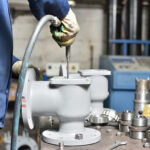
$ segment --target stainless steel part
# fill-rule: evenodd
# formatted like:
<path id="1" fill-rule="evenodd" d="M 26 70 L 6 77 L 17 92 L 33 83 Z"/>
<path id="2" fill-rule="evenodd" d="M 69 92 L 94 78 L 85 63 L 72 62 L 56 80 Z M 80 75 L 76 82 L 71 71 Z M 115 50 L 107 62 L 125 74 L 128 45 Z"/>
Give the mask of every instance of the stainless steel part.
<path id="1" fill-rule="evenodd" d="M 145 138 L 145 134 L 147 133 L 143 132 L 137 132 L 130 130 L 130 137 L 134 139 L 138 139 L 140 140 L 144 138 Z"/>
<path id="2" fill-rule="evenodd" d="M 136 90 L 135 95 L 134 106 L 134 110 L 135 114 L 139 114 L 139 112 L 142 112 L 145 105 L 146 104 L 150 104 L 150 90 L 149 92 L 150 85 L 150 81 L 148 78 L 147 80 L 143 79 L 136 79 Z"/>
<path id="3" fill-rule="evenodd" d="M 138 115 L 136 116 L 132 119 L 132 126 L 143 127 L 147 126 L 147 118 L 143 116 Z"/>
<path id="4" fill-rule="evenodd" d="M 93 115 L 95 114 L 91 115 L 89 118 L 89 121 L 94 124 L 105 124 L 109 122 L 109 120 L 107 116 L 101 115 L 95 115 L 97 114 Z"/>
<path id="5" fill-rule="evenodd" d="M 116 143 L 114 144 L 109 148 L 106 150 L 112 150 L 118 147 L 119 146 L 126 145 L 127 143 L 127 141 L 123 141 L 119 142 L 121 141 L 116 141 Z"/>
<path id="6" fill-rule="evenodd" d="M 127 111 L 122 112 L 120 121 L 119 122 L 119 131 L 124 132 L 129 132 L 130 131 L 129 126 L 131 125 L 131 121 L 133 117 L 133 113 L 132 112 L 127 110 Z"/>
<path id="7" fill-rule="evenodd" d="M 102 113 L 103 116 L 107 116 L 109 120 L 110 121 L 114 121 L 112 120 L 116 121 L 119 121 L 119 117 L 116 112 L 115 110 L 111 109 L 104 108 L 104 111 Z"/>
<path id="8" fill-rule="evenodd" d="M 128 125 L 125 125 L 119 124 L 119 131 L 122 132 L 129 132 L 130 130 Z"/>
<path id="9" fill-rule="evenodd" d="M 148 148 L 150 148 L 150 143 L 148 142 L 147 142 L 143 144 L 143 147 Z"/>
<path id="10" fill-rule="evenodd" d="M 147 130 L 146 133 L 146 138 L 150 140 L 150 130 Z"/>
<path id="11" fill-rule="evenodd" d="M 71 46 L 66 46 L 66 53 L 67 67 L 67 78 L 69 78 L 69 63 L 71 55 Z"/>
<path id="12" fill-rule="evenodd" d="M 126 121 L 131 121 L 133 117 L 133 113 L 130 111 L 127 110 L 125 111 L 121 114 L 121 120 Z"/>

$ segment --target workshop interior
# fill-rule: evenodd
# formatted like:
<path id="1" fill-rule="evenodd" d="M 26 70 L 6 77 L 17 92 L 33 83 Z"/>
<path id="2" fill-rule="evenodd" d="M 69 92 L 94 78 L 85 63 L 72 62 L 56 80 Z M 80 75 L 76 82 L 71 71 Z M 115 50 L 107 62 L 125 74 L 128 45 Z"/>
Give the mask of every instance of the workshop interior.
<path id="1" fill-rule="evenodd" d="M 33 11 L 29 6 L 34 1 L 35 3 L 42 0 L 12 0 L 8 0 L 8 4 L 9 8 L 13 34 L 13 55 L 18 61 L 21 67 L 17 75 L 12 73 L 8 102 L 8 106 L 6 113 L 4 126 L 0 131 L 0 150 L 115 150 L 143 150 L 150 149 L 150 0 L 66 0 L 71 10 L 71 19 L 76 17 L 78 23 L 74 22 L 74 26 L 78 24 L 76 31 L 67 42 L 62 41 L 64 34 L 72 34 L 72 24 L 69 31 L 65 31 L 66 27 L 65 24 L 70 18 L 65 22 L 63 18 L 50 14 L 43 15 L 39 20 L 35 18 Z M 57 40 L 55 36 L 59 36 L 63 32 L 61 39 Z M 1 102 L 0 109 L 3 109 Z M 56 0 L 61 2 L 65 0 Z M 44 7 L 40 4 L 39 7 Z"/>

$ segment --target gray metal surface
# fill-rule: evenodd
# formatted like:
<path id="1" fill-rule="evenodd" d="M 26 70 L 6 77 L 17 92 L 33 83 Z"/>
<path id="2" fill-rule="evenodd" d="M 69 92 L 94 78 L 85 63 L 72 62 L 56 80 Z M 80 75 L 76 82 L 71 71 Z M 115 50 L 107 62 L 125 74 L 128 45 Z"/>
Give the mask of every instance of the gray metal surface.
<path id="1" fill-rule="evenodd" d="M 119 124 L 119 131 L 122 132 L 129 132 L 130 130 L 128 125 L 125 125 Z"/>
<path id="2" fill-rule="evenodd" d="M 127 145 L 118 147 L 118 148 L 115 149 L 118 150 L 145 150 L 144 146 L 143 148 L 143 143 L 139 140 L 131 139 L 128 135 L 122 134 L 122 136 L 116 136 L 116 134 L 118 131 L 119 130 L 114 127 L 106 126 L 102 126 L 99 130 L 101 131 L 102 135 L 102 140 L 99 142 L 95 144 L 85 146 L 75 147 L 64 147 L 65 150 L 106 150 L 116 142 L 114 141 L 127 141 Z M 53 145 L 48 144 L 41 141 L 41 149 L 44 150 L 54 150 L 58 149 L 58 147 Z M 108 129 L 112 131 L 111 132 L 107 132 Z"/>
<path id="3" fill-rule="evenodd" d="M 132 120 L 132 126 L 142 127 L 147 126 L 147 118 L 143 116 L 137 115 L 139 116 L 135 116 Z"/>
<path id="4" fill-rule="evenodd" d="M 146 137 L 146 130 L 148 129 L 147 124 L 147 118 L 139 115 L 137 116 L 135 116 L 132 120 L 132 124 L 131 125 L 133 126 L 130 126 L 130 137 L 134 139 L 142 139 Z"/>
<path id="5" fill-rule="evenodd" d="M 104 124 L 109 122 L 109 118 L 107 116 L 99 115 L 91 115 L 89 119 L 90 122 L 94 124 Z"/>
<path id="6" fill-rule="evenodd" d="M 121 120 L 126 121 L 131 121 L 133 117 L 133 113 L 132 112 L 127 110 L 128 111 L 124 111 L 121 115 Z"/>
<path id="7" fill-rule="evenodd" d="M 138 132 L 130 131 L 130 137 L 134 139 L 141 139 L 145 138 L 145 134 L 147 133 L 143 132 Z"/>

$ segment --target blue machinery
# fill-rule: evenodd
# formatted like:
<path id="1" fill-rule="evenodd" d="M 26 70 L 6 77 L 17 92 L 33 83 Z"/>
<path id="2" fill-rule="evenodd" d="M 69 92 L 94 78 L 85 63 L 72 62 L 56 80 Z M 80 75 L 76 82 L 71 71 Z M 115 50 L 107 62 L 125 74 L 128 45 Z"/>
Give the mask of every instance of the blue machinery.
<path id="1" fill-rule="evenodd" d="M 133 104 L 135 88 L 135 80 L 136 78 L 140 78 L 145 79 L 150 78 L 150 57 L 134 57 L 128 56 L 130 57 L 124 56 L 102 56 L 100 59 L 100 68 L 110 70 L 112 73 L 111 77 L 109 79 L 109 90 L 110 94 L 109 98 L 105 101 L 105 106 L 116 110 L 117 112 L 121 112 L 125 110 L 133 110 Z"/>
<path id="2" fill-rule="evenodd" d="M 110 40 L 108 41 L 112 44 L 122 44 L 123 46 L 123 56 L 102 56 L 100 59 L 100 68 L 103 69 L 107 69 L 111 71 L 112 73 L 111 77 L 109 79 L 109 90 L 110 94 L 109 98 L 105 101 L 105 107 L 108 107 L 114 109 L 118 112 L 121 112 L 125 110 L 133 110 L 134 93 L 135 89 L 135 79 L 137 78 L 141 78 L 145 79 L 150 78 L 150 57 L 148 57 L 150 41 L 136 40 L 121 40 L 116 39 L 114 40 Z M 127 56 L 128 50 L 128 45 L 130 45 L 131 44 L 136 44 L 145 45 L 145 48 L 144 52 L 145 56 L 138 57 L 136 56 Z"/>
<path id="3" fill-rule="evenodd" d="M 132 40 L 122 39 L 124 40 L 118 39 L 113 39 L 109 40 L 109 43 L 114 44 L 122 44 L 123 46 L 123 54 L 121 55 L 126 56 L 128 52 L 128 45 L 132 44 L 143 45 L 145 46 L 144 52 L 146 57 L 147 55 L 148 57 L 149 50 L 150 40 Z"/>

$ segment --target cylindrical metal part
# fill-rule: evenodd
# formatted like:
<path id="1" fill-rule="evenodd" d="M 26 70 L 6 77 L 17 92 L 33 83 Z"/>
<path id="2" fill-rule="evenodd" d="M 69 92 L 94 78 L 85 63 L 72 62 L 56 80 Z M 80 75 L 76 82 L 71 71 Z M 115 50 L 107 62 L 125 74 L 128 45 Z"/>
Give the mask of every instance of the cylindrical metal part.
<path id="1" fill-rule="evenodd" d="M 130 137 L 134 139 L 142 139 L 146 137 L 147 123 L 147 118 L 143 116 L 137 115 L 138 116 L 134 116 L 134 118 L 132 120 L 132 126 L 130 128 Z"/>
<path id="2" fill-rule="evenodd" d="M 119 123 L 119 131 L 124 132 L 129 132 L 130 130 L 129 126 L 131 125 L 131 121 L 133 117 L 133 113 L 132 112 L 127 110 L 127 111 L 122 112 L 121 117 L 121 119 Z"/>
<path id="3" fill-rule="evenodd" d="M 119 124 L 119 131 L 122 132 L 129 132 L 130 131 L 129 126 L 125 125 Z"/>
<path id="4" fill-rule="evenodd" d="M 89 121 L 93 124 L 105 124 L 109 122 L 109 118 L 107 116 L 99 115 L 92 115 L 89 117 Z"/>
<path id="5" fill-rule="evenodd" d="M 141 139 L 145 138 L 145 134 L 147 133 L 143 132 L 140 132 L 130 131 L 130 137 L 134 139 Z"/>
<path id="6" fill-rule="evenodd" d="M 121 120 L 126 121 L 131 121 L 133 117 L 133 113 L 132 112 L 127 110 L 128 111 L 124 111 L 121 115 Z"/>
<path id="7" fill-rule="evenodd" d="M 136 79 L 136 90 L 135 94 L 134 107 L 135 114 L 139 114 L 139 112 L 143 112 L 143 107 L 144 109 L 145 104 L 150 104 L 150 94 L 149 89 L 150 85 L 150 81 L 148 78 L 147 80 L 143 79 Z"/>
<path id="8" fill-rule="evenodd" d="M 142 127 L 147 126 L 147 118 L 143 116 L 137 115 L 139 116 L 135 116 L 132 120 L 132 126 Z"/>
<path id="9" fill-rule="evenodd" d="M 149 89 L 149 79 L 145 80 L 146 79 L 136 79 L 136 90 L 137 92 L 141 91 L 139 92 L 143 91 L 147 91 L 148 93 Z"/>

